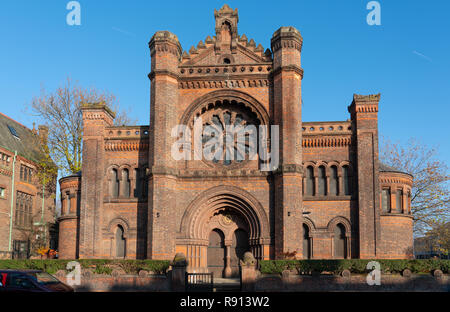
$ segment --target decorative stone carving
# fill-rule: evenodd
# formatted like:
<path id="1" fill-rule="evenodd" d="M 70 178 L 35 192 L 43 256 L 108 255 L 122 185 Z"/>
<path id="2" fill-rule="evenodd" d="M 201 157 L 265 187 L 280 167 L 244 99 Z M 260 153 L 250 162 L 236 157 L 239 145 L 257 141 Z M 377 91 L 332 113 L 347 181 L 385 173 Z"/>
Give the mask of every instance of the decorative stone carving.
<path id="1" fill-rule="evenodd" d="M 186 266 L 187 264 L 186 255 L 185 257 L 184 253 L 177 253 L 174 258 L 171 265 L 174 266 Z"/>
<path id="2" fill-rule="evenodd" d="M 344 278 L 350 278 L 351 276 L 351 272 L 347 269 L 346 269 L 341 272 L 341 276 Z"/>
<path id="3" fill-rule="evenodd" d="M 433 271 L 433 276 L 437 279 L 441 279 L 443 276 L 443 272 L 440 270 L 438 269 Z"/>
<path id="4" fill-rule="evenodd" d="M 404 271 L 403 269 L 402 275 L 403 277 L 410 278 L 412 274 L 411 270 L 407 269 L 405 269 Z"/>
<path id="5" fill-rule="evenodd" d="M 256 265 L 257 262 L 253 254 L 249 251 L 248 251 L 244 253 L 243 258 L 240 262 L 242 266 L 243 265 Z"/>

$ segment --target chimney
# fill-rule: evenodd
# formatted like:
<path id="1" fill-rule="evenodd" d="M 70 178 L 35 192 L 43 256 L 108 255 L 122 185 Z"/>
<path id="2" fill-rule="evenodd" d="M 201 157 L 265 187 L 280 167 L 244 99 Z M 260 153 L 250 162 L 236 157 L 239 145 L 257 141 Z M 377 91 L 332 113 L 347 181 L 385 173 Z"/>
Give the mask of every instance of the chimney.
<path id="1" fill-rule="evenodd" d="M 42 143 L 46 145 L 47 144 L 48 136 L 48 127 L 44 125 L 39 125 L 38 128 L 39 131 L 38 134 L 40 138 Z"/>

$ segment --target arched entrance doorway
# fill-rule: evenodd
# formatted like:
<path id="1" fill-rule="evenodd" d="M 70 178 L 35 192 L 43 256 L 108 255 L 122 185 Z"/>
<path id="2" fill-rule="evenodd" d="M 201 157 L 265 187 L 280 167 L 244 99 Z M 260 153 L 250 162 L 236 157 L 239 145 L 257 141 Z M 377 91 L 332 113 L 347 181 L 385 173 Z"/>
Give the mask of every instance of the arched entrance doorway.
<path id="1" fill-rule="evenodd" d="M 214 272 L 215 277 L 230 277 L 239 275 L 239 265 L 244 253 L 248 251 L 252 252 L 256 259 L 267 259 L 269 255 L 270 236 L 267 216 L 264 210 L 257 200 L 252 197 L 246 192 L 238 188 L 229 186 L 219 186 L 206 191 L 191 202 L 182 219 L 180 235 L 177 240 L 177 248 L 186 250 L 186 255 L 189 265 L 188 272 Z"/>
<path id="2" fill-rule="evenodd" d="M 239 262 L 243 257 L 244 253 L 250 250 L 249 242 L 248 237 L 248 233 L 242 229 L 238 229 L 234 231 L 232 243 L 230 249 L 230 263 L 232 272 L 231 275 L 234 276 L 239 276 Z"/>
<path id="3" fill-rule="evenodd" d="M 207 263 L 209 272 L 213 272 L 215 276 L 220 276 L 224 273 L 225 263 L 225 248 L 224 235 L 222 231 L 218 229 L 211 230 L 209 237 L 209 243 L 207 251 Z"/>
<path id="4" fill-rule="evenodd" d="M 246 251 L 251 251 L 251 247 L 249 241 L 248 231 L 249 227 L 244 217 L 229 207 L 225 208 L 215 212 L 205 225 L 211 229 L 209 236 L 207 255 L 208 272 L 213 272 L 215 277 L 235 277 L 239 276 L 239 267 L 240 261 Z"/>
<path id="5" fill-rule="evenodd" d="M 231 245 L 225 243 L 225 236 L 222 230 L 216 228 L 211 231 L 209 238 L 209 243 L 207 251 L 207 263 L 209 272 L 213 272 L 215 277 L 235 277 L 239 276 L 239 266 L 245 252 L 250 251 L 250 248 L 247 231 L 239 228 L 233 232 L 232 237 Z M 224 230 L 228 232 L 227 229 Z"/>

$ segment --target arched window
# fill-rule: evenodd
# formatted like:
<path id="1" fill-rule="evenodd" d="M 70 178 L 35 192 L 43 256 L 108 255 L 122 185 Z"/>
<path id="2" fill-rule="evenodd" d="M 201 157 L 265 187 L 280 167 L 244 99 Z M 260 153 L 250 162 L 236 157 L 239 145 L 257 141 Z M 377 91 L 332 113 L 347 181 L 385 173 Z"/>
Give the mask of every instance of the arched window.
<path id="1" fill-rule="evenodd" d="M 396 212 L 398 213 L 402 213 L 403 211 L 403 191 L 402 189 L 398 189 L 396 192 Z"/>
<path id="2" fill-rule="evenodd" d="M 382 191 L 382 196 L 381 200 L 382 208 L 382 212 L 384 212 L 385 213 L 390 212 L 390 205 L 391 207 L 390 201 L 390 197 L 391 197 L 389 188 L 383 188 Z"/>
<path id="3" fill-rule="evenodd" d="M 136 198 L 140 198 L 141 196 L 141 189 L 142 185 L 141 184 L 142 182 L 140 177 L 140 173 L 138 168 L 136 168 L 135 171 L 135 179 L 136 183 L 135 184 L 134 197 Z"/>
<path id="4" fill-rule="evenodd" d="M 61 215 L 65 215 L 67 213 L 66 204 L 66 198 L 63 194 L 62 192 L 61 194 Z"/>
<path id="5" fill-rule="evenodd" d="M 343 186 L 345 195 L 351 195 L 351 189 L 352 187 L 351 182 L 351 178 L 348 165 L 344 165 L 342 168 Z"/>
<path id="6" fill-rule="evenodd" d="M 346 232 L 345 227 L 341 224 L 340 223 L 336 225 L 334 232 L 334 254 L 335 258 L 346 258 L 347 253 Z"/>
<path id="7" fill-rule="evenodd" d="M 147 167 L 145 167 L 142 174 L 142 196 L 143 198 L 147 198 L 148 194 L 148 186 Z"/>
<path id="8" fill-rule="evenodd" d="M 306 175 L 306 195 L 309 195 L 313 196 L 314 194 L 315 185 L 314 176 L 314 171 L 312 166 L 308 166 L 307 168 Z"/>
<path id="9" fill-rule="evenodd" d="M 116 231 L 115 237 L 116 253 L 116 257 L 119 258 L 124 258 L 126 254 L 125 252 L 126 244 L 125 245 L 124 231 L 123 227 L 120 225 L 118 225 Z"/>
<path id="10" fill-rule="evenodd" d="M 111 182 L 112 183 L 111 188 L 112 196 L 116 198 L 119 196 L 119 180 L 118 173 L 117 169 L 112 169 L 112 173 Z"/>
<path id="11" fill-rule="evenodd" d="M 311 257 L 311 251 L 310 234 L 309 227 L 305 224 L 303 224 L 303 259 L 310 259 Z"/>
<path id="12" fill-rule="evenodd" d="M 407 193 L 406 208 L 406 209 L 405 213 L 410 214 L 411 214 L 411 193 L 409 190 Z"/>
<path id="13" fill-rule="evenodd" d="M 123 196 L 128 198 L 129 196 L 130 198 L 130 180 L 129 173 L 128 169 L 123 169 L 122 173 L 123 191 Z"/>
<path id="14" fill-rule="evenodd" d="M 227 21 L 226 21 L 222 23 L 221 32 L 221 38 L 223 43 L 230 43 L 231 41 L 231 26 L 229 22 Z"/>
<path id="15" fill-rule="evenodd" d="M 66 192 L 66 212 L 67 214 L 71 214 L 71 207 L 70 192 Z"/>
<path id="16" fill-rule="evenodd" d="M 330 195 L 338 195 L 338 171 L 336 166 L 331 166 L 330 186 Z"/>
<path id="17" fill-rule="evenodd" d="M 324 165 L 319 167 L 318 176 L 318 194 L 321 195 L 326 195 L 326 173 Z"/>

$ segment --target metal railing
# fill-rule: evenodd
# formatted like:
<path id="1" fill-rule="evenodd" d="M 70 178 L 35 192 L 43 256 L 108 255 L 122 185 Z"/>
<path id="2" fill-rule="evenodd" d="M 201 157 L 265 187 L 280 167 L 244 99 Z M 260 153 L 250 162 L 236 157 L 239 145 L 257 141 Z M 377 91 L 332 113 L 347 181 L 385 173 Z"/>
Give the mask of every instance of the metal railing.
<path id="1" fill-rule="evenodd" d="M 213 278 L 213 273 L 187 273 L 186 271 L 185 279 L 186 291 L 213 291 L 213 287 L 214 283 Z"/>

